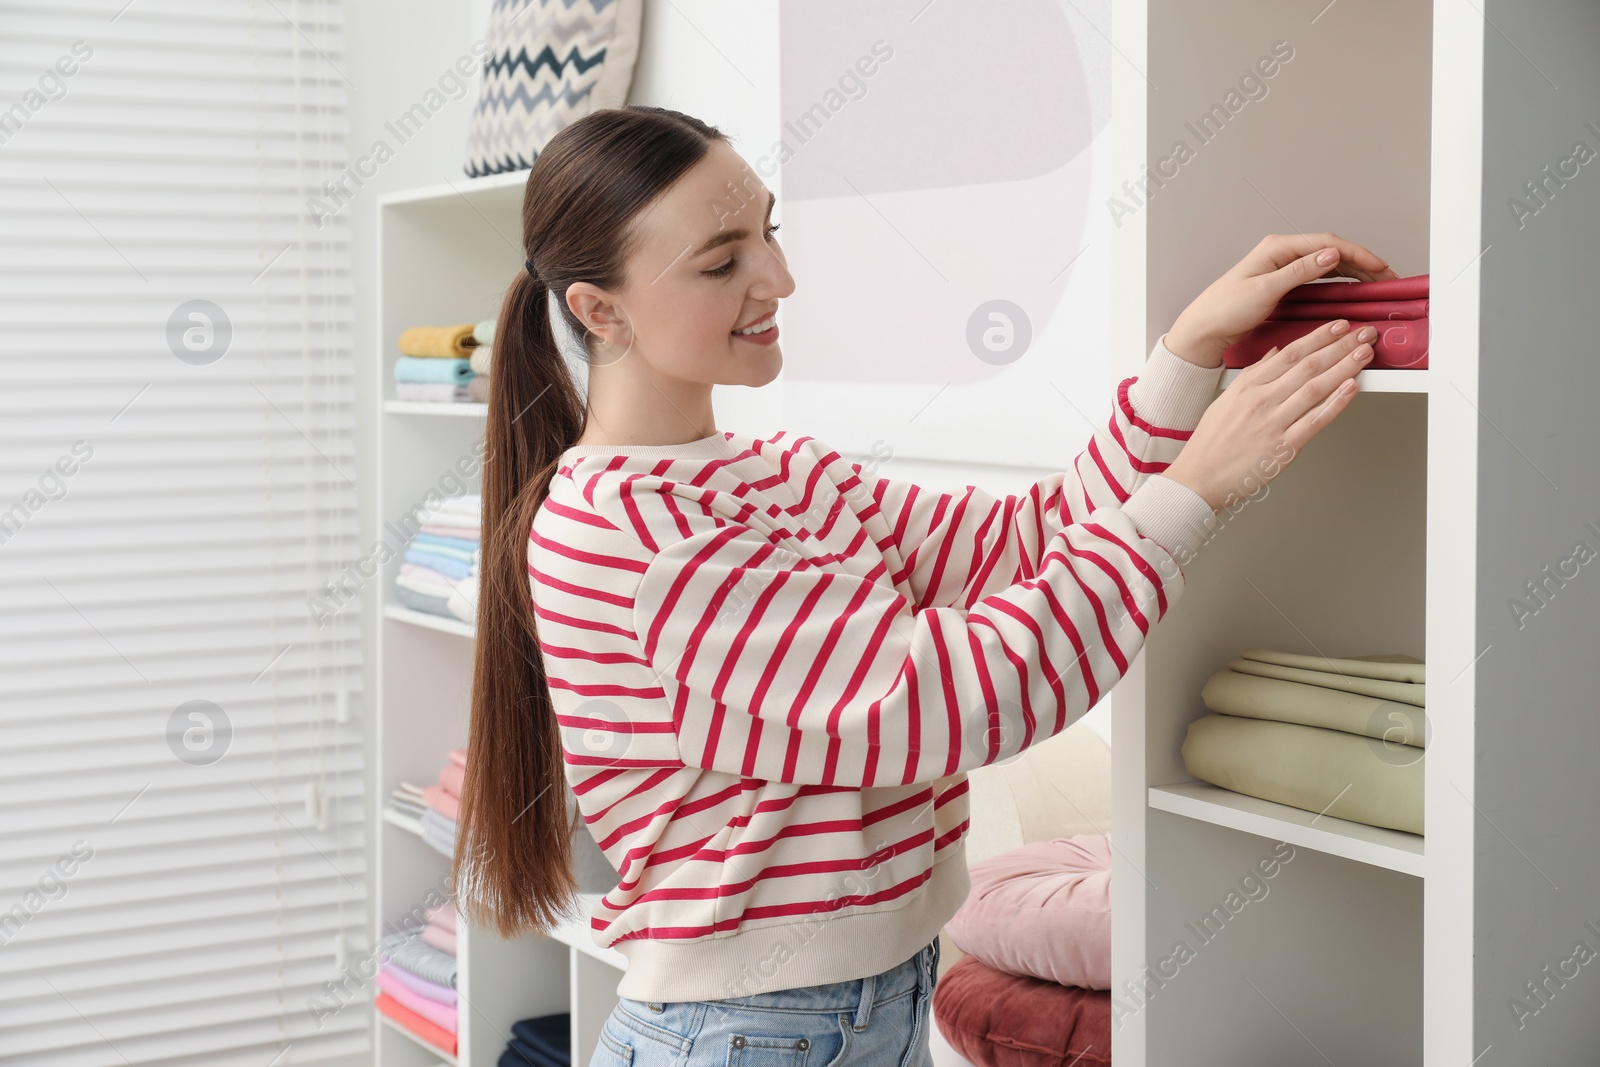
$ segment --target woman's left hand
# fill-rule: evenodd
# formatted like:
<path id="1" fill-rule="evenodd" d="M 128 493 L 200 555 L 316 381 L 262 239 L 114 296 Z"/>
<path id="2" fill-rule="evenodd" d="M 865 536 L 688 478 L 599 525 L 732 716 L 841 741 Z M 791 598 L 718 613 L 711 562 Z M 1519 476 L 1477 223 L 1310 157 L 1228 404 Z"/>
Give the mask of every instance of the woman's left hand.
<path id="1" fill-rule="evenodd" d="M 1331 272 L 1364 281 L 1398 277 L 1386 261 L 1364 247 L 1332 233 L 1269 235 L 1189 304 L 1166 335 L 1166 346 L 1180 357 L 1204 367 L 1220 367 L 1224 349 L 1266 318 L 1288 290 Z"/>

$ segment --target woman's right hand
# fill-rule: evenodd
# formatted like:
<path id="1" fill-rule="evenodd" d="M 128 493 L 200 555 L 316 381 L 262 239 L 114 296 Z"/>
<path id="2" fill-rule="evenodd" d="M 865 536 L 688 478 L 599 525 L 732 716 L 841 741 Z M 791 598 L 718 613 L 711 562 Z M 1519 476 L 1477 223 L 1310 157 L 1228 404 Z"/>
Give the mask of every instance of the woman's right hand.
<path id="1" fill-rule="evenodd" d="M 1176 460 L 1162 473 L 1196 492 L 1216 511 L 1253 492 L 1281 472 L 1302 448 L 1346 407 L 1357 391 L 1353 377 L 1370 363 L 1377 331 L 1369 326 L 1353 332 L 1347 319 L 1325 324 L 1242 370 L 1238 376 L 1209 406 Z"/>

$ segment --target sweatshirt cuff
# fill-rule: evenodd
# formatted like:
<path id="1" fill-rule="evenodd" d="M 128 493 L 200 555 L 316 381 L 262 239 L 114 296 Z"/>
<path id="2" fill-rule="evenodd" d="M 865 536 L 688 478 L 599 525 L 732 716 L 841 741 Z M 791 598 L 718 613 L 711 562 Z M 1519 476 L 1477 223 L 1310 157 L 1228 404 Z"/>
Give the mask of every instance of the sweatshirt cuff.
<path id="1" fill-rule="evenodd" d="M 1193 430 L 1216 394 L 1225 367 L 1205 368 L 1186 360 L 1167 349 L 1164 333 L 1157 341 L 1144 367 L 1129 388 L 1129 399 L 1142 419 L 1164 429 Z"/>
<path id="2" fill-rule="evenodd" d="M 1217 527 L 1214 511 L 1204 498 L 1188 487 L 1161 474 L 1150 474 L 1122 505 L 1122 510 L 1132 519 L 1139 534 L 1155 542 L 1177 559 L 1180 566 L 1188 563 Z"/>

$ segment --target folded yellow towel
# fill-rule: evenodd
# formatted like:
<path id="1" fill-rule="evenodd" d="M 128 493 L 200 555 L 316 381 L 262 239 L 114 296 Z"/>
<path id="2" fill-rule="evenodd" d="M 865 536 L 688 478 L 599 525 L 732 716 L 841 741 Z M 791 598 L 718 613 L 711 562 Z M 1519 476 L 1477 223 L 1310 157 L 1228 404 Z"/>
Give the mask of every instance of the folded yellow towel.
<path id="1" fill-rule="evenodd" d="M 1211 675 L 1200 692 L 1203 704 L 1212 711 L 1237 716 L 1300 724 L 1366 736 L 1397 744 L 1424 747 L 1426 726 L 1423 709 L 1415 705 L 1317 685 L 1241 673 L 1226 668 Z"/>
<path id="2" fill-rule="evenodd" d="M 1425 759 L 1423 750 L 1396 746 L 1355 734 L 1309 726 L 1210 714 L 1191 722 L 1181 750 L 1186 768 L 1194 777 L 1229 790 L 1341 819 L 1423 835 Z"/>
<path id="3" fill-rule="evenodd" d="M 1227 667 L 1236 672 L 1325 687 L 1387 700 L 1400 701 L 1420 707 L 1425 706 L 1425 685 L 1421 683 L 1394 681 L 1352 674 L 1309 670 L 1251 659 L 1239 658 L 1228 662 Z"/>
<path id="4" fill-rule="evenodd" d="M 1250 648 L 1240 653 L 1241 658 L 1303 669 L 1377 679 L 1415 683 L 1425 682 L 1424 661 L 1398 652 L 1349 657 L 1332 657 L 1293 653 L 1261 648 Z"/>
<path id="5" fill-rule="evenodd" d="M 420 357 L 465 358 L 470 356 L 473 350 L 479 343 L 473 335 L 474 324 L 468 323 L 454 326 L 415 326 L 402 331 L 398 340 L 399 351 L 404 355 Z"/>

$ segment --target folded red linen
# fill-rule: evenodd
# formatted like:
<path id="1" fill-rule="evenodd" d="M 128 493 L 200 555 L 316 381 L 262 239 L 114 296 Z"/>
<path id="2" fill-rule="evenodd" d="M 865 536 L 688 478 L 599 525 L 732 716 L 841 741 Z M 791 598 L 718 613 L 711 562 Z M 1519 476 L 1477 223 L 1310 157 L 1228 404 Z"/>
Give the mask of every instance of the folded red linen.
<path id="1" fill-rule="evenodd" d="M 1335 319 L 1348 319 L 1354 332 L 1370 324 L 1378 330 L 1373 359 L 1367 366 L 1372 369 L 1426 369 L 1428 365 L 1428 274 L 1375 281 L 1314 281 L 1291 288 L 1268 317 L 1224 351 L 1223 366 L 1237 369 L 1257 363 L 1271 348 L 1281 348 Z"/>
<path id="2" fill-rule="evenodd" d="M 1310 320 L 1329 321 L 1342 318 L 1370 321 L 1384 319 L 1415 319 L 1427 317 L 1429 301 L 1424 299 L 1388 301 L 1309 301 L 1280 303 L 1268 317 L 1271 320 Z"/>
<path id="3" fill-rule="evenodd" d="M 1351 330 L 1356 331 L 1370 324 L 1379 331 L 1374 343 L 1374 357 L 1367 367 L 1371 369 L 1426 369 L 1428 365 L 1428 319 L 1362 321 L 1351 319 Z M 1273 347 L 1281 348 L 1316 329 L 1323 322 L 1308 320 L 1268 320 L 1258 325 L 1224 351 L 1224 366 L 1231 369 L 1249 366 L 1260 360 Z"/>
<path id="4" fill-rule="evenodd" d="M 1292 289 L 1281 299 L 1285 302 L 1325 301 L 1386 301 L 1419 299 L 1428 297 L 1429 275 L 1425 273 L 1409 277 L 1371 281 L 1358 281 L 1341 279 L 1321 280 L 1305 283 Z"/>
<path id="5" fill-rule="evenodd" d="M 458 1052 L 457 1035 L 448 1031 L 401 1004 L 386 993 L 380 992 L 375 996 L 375 1004 L 379 1010 L 409 1031 L 452 1057 Z"/>

